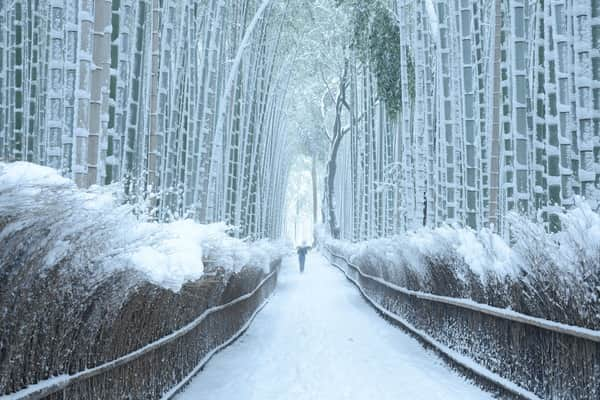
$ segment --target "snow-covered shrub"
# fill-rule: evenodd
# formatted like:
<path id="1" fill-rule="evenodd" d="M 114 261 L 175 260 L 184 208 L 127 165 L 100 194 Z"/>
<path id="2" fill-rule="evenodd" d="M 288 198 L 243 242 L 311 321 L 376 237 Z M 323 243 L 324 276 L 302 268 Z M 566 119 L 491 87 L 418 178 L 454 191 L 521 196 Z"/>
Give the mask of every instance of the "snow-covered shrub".
<path id="1" fill-rule="evenodd" d="M 80 190 L 70 181 L 61 177 L 52 169 L 26 163 L 0 164 L 0 389 L 0 395 L 55 375 L 76 372 L 116 358 L 168 334 L 194 319 L 209 307 L 223 303 L 253 290 L 281 257 L 289 251 L 287 243 L 262 241 L 249 244 L 230 237 L 224 224 L 202 225 L 186 220 L 162 224 L 141 221 L 133 206 L 122 203 L 114 187 Z"/>
<path id="2" fill-rule="evenodd" d="M 512 246 L 499 236 L 486 229 L 477 232 L 467 228 L 444 226 L 434 229 L 422 229 L 389 238 L 376 239 L 350 244 L 321 235 L 319 239 L 335 252 L 344 256 L 360 267 L 362 271 L 408 289 L 452 297 L 463 298 L 502 308 L 507 308 L 530 315 L 555 321 L 600 330 L 600 215 L 593 211 L 587 203 L 580 200 L 574 208 L 565 212 L 561 217 L 563 230 L 555 234 L 547 233 L 542 226 L 518 215 L 509 215 Z"/>
<path id="3" fill-rule="evenodd" d="M 261 241 L 250 244 L 231 237 L 225 224 L 200 225 L 191 220 L 180 220 L 169 223 L 144 222 L 133 212 L 134 206 L 120 202 L 118 187 L 94 187 L 86 191 L 78 190 L 71 181 L 61 177 L 52 169 L 27 163 L 0 164 L 0 241 L 35 226 L 48 233 L 36 243 L 29 243 L 26 251 L 43 253 L 43 267 L 51 267 L 68 256 L 77 258 L 70 264 L 93 265 L 98 273 L 109 273 L 116 269 L 130 269 L 142 275 L 147 280 L 178 292 L 183 283 L 197 279 L 204 274 L 206 266 L 219 267 L 232 271 L 238 271 L 243 267 L 251 266 L 266 269 L 271 260 L 280 257 L 289 251 L 289 244 L 282 242 Z"/>

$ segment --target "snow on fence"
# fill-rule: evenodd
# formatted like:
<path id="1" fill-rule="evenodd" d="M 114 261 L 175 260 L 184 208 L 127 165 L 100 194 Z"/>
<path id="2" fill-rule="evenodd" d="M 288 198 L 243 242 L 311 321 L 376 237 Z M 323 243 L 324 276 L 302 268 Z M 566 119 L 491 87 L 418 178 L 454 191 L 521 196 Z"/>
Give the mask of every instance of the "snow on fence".
<path id="1" fill-rule="evenodd" d="M 507 393 L 519 398 L 532 399 L 600 399 L 600 332 L 557 323 L 465 300 L 433 295 L 404 289 L 361 271 L 360 267 L 326 247 L 334 265 L 343 271 L 349 279 L 358 286 L 362 293 L 378 310 L 433 347 L 452 363 Z"/>
<path id="2" fill-rule="evenodd" d="M 50 400 L 83 399 L 123 399 L 127 398 L 160 399 L 166 400 L 172 398 L 209 360 L 218 351 L 229 344 L 238 337 L 248 328 L 254 317 L 266 303 L 276 286 L 281 259 L 272 263 L 270 272 L 257 286 L 253 291 L 224 304 L 207 309 L 193 321 L 174 332 L 135 351 L 96 367 L 82 371 L 76 374 L 59 376 L 36 384 L 15 393 L 0 397 L 3 400 L 23 400 L 46 399 Z"/>

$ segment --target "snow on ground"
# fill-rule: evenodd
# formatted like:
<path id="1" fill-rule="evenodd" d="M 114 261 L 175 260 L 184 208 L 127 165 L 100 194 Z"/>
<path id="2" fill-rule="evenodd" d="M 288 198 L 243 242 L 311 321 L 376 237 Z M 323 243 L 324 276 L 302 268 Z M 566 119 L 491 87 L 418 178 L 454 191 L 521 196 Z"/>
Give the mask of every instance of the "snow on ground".
<path id="1" fill-rule="evenodd" d="M 431 352 L 425 350 L 417 341 L 384 320 L 367 304 L 353 285 L 319 253 L 309 254 L 305 275 L 299 275 L 293 256 L 284 262 L 275 294 L 244 335 L 232 345 L 214 357 L 177 398 L 179 400 L 251 400 L 378 399 L 445 400 L 492 399 L 491 395 L 481 391 L 451 370 Z"/>
<path id="2" fill-rule="evenodd" d="M 72 181 L 62 177 L 54 169 L 25 162 L 0 163 L 0 222 L 3 217 L 9 222 L 0 227 L 0 242 L 26 229 L 49 229 L 45 243 L 36 243 L 41 254 L 46 254 L 43 268 L 51 268 L 67 258 L 71 258 L 74 265 L 94 265 L 108 273 L 116 269 L 130 268 L 139 272 L 148 280 L 177 292 L 185 282 L 199 279 L 204 273 L 205 262 L 234 271 L 246 266 L 262 267 L 268 272 L 270 261 L 288 252 L 289 248 L 285 242 L 260 241 L 249 243 L 230 237 L 227 233 L 229 228 L 224 224 L 201 225 L 191 220 L 180 220 L 169 223 L 144 222 L 143 212 L 146 205 L 133 205 L 123 202 L 121 186 L 93 187 L 88 190 L 78 190 Z"/>

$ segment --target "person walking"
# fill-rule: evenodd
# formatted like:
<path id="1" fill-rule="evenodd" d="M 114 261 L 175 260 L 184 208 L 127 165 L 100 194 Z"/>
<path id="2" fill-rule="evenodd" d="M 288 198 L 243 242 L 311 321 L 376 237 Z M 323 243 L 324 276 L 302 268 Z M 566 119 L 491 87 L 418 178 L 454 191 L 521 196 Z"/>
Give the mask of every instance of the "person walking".
<path id="1" fill-rule="evenodd" d="M 300 245 L 297 249 L 299 260 L 300 273 L 304 273 L 305 262 L 306 256 L 308 252 L 311 248 L 312 247 L 308 246 L 306 241 L 303 241 L 301 247 Z"/>

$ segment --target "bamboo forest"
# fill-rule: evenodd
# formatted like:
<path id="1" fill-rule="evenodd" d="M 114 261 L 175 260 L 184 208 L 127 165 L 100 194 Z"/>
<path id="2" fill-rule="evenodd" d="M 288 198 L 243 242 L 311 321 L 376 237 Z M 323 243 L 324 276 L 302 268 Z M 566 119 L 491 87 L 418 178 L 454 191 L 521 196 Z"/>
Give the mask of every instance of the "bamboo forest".
<path id="1" fill-rule="evenodd" d="M 600 399 L 600 0 L 0 0 L 0 399 L 212 399 L 216 400 L 415 399 Z"/>

